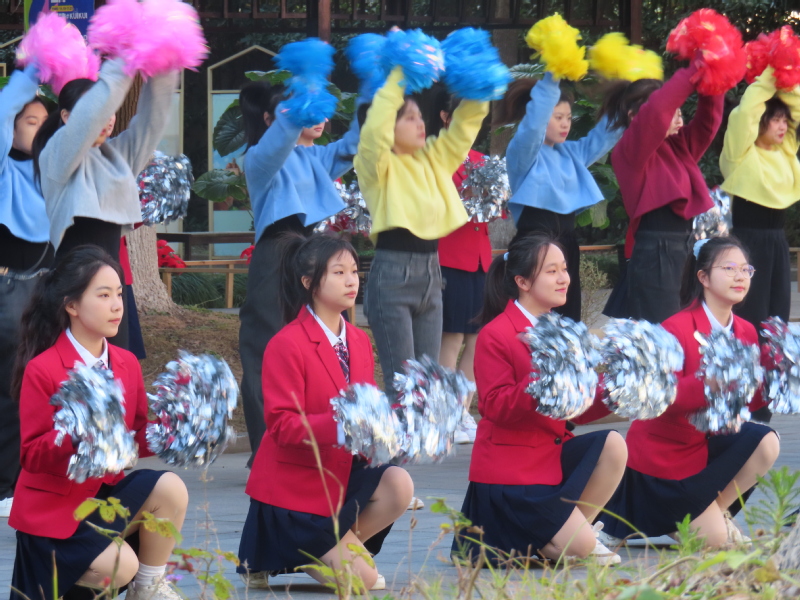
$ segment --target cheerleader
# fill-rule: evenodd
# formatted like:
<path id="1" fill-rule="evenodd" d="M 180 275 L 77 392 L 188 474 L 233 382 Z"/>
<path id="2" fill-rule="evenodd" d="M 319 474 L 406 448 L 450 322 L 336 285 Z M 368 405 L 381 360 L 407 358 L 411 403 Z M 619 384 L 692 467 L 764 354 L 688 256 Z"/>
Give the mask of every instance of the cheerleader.
<path id="1" fill-rule="evenodd" d="M 698 163 L 712 141 L 721 123 L 724 95 L 708 96 L 700 94 L 694 118 L 685 125 L 680 108 L 695 90 L 698 67 L 695 61 L 690 67 L 680 69 L 665 83 L 652 79 L 642 79 L 631 84 L 626 99 L 617 109 L 618 120 L 626 129 L 611 155 L 613 169 L 619 183 L 621 196 L 630 220 L 626 239 L 625 256 L 630 259 L 627 268 L 627 310 L 616 310 L 613 316 L 626 316 L 658 323 L 680 310 L 679 292 L 682 269 L 688 254 L 689 235 L 693 218 L 711 208 L 713 204 Z"/>
<path id="2" fill-rule="evenodd" d="M 624 131 L 617 119 L 611 121 L 604 115 L 590 132 L 579 140 L 566 140 L 572 125 L 572 95 L 561 89 L 558 81 L 550 71 L 540 80 L 525 78 L 513 82 L 500 106 L 493 128 L 510 123 L 519 123 L 516 133 L 508 145 L 506 159 L 512 196 L 508 206 L 520 236 L 532 232 L 553 233 L 565 252 L 571 281 L 565 305 L 554 308 L 558 312 L 578 322 L 581 318 L 580 257 L 579 245 L 575 230 L 575 214 L 603 200 L 603 195 L 588 168 L 607 154 L 615 145 Z"/>
<path id="3" fill-rule="evenodd" d="M 443 326 L 439 363 L 446 367 L 461 370 L 470 381 L 474 381 L 474 361 L 477 336 L 477 325 L 475 321 L 482 308 L 485 276 L 492 259 L 492 250 L 487 223 L 477 223 L 470 221 L 439 241 L 438 254 L 443 280 L 442 302 L 443 306 Z M 447 129 L 452 119 L 453 112 L 459 103 L 446 89 L 437 91 L 432 125 L 429 132 L 437 136 L 442 128 Z M 455 435 L 456 443 L 474 443 L 477 425 L 467 409 Z M 466 160 L 453 175 L 453 181 L 457 190 L 461 191 L 462 185 L 467 176 L 466 163 L 481 164 L 485 156 L 471 148 Z"/>
<path id="4" fill-rule="evenodd" d="M 759 283 L 736 309 L 737 314 L 757 327 L 770 316 L 778 316 L 788 323 L 791 303 L 789 249 L 784 231 L 786 223 L 786 209 L 800 199 L 800 163 L 797 157 L 798 145 L 796 128 L 800 120 L 800 87 L 788 92 L 776 91 L 773 69 L 768 67 L 746 90 L 739 105 L 730 113 L 719 166 L 725 179 L 721 188 L 732 196 L 733 232 L 751 251 L 751 260 L 759 275 Z"/>
<path id="5" fill-rule="evenodd" d="M 284 318 L 292 320 L 268 343 L 264 356 L 263 389 L 267 430 L 254 460 L 246 491 L 251 500 L 239 549 L 240 564 L 239 571 L 250 588 L 268 588 L 268 575 L 292 571 L 318 560 L 339 572 L 346 564 L 368 589 L 385 589 L 385 579 L 363 559 L 367 552 L 377 554 L 393 523 L 405 512 L 413 493 L 413 482 L 402 468 L 385 465 L 377 467 L 343 449 L 344 432 L 334 419 L 330 400 L 350 384 L 365 383 L 374 385 L 374 361 L 369 336 L 344 320 L 341 313 L 354 305 L 359 285 L 357 255 L 349 242 L 330 236 L 315 236 L 308 239 L 295 235 L 286 237 L 280 263 L 281 300 Z M 312 567 L 306 571 L 323 584 L 332 582 Z"/>
<path id="6" fill-rule="evenodd" d="M 346 208 L 332 182 L 352 168 L 353 156 L 356 152 L 359 137 L 358 120 L 353 118 L 352 127 L 342 139 L 324 146 L 313 144 L 323 134 L 324 122 L 310 128 L 296 127 L 288 117 L 282 103 L 285 92 L 283 86 L 253 81 L 242 88 L 239 99 L 247 145 L 244 167 L 253 212 L 256 242 L 248 272 L 246 300 L 240 311 L 239 345 L 243 368 L 242 399 L 250 444 L 253 451 L 248 465 L 252 463 L 265 431 L 263 397 L 261 387 L 264 350 L 272 337 L 286 324 L 281 315 L 279 299 L 280 289 L 275 283 L 279 276 L 280 258 L 278 239 L 286 231 L 310 233 L 314 224 Z"/>
<path id="7" fill-rule="evenodd" d="M 508 555 L 525 558 L 543 557 L 554 561 L 564 556 L 595 557 L 603 564 L 619 564 L 620 558 L 595 538 L 602 524 L 591 525 L 616 488 L 624 471 L 627 454 L 624 440 L 616 431 L 599 431 L 575 437 L 566 427 L 566 422 L 543 416 L 536 411 L 537 401 L 525 391 L 531 380 L 531 354 L 518 334 L 537 324 L 538 317 L 565 303 L 570 279 L 563 251 L 548 235 L 530 234 L 512 240 L 507 255 L 496 257 L 487 275 L 485 302 L 480 321 L 485 324 L 478 336 L 475 367 L 480 419 L 470 466 L 469 485 L 461 513 L 483 531 L 482 542 L 498 552 L 490 560 L 500 562 Z M 477 547 L 462 533 L 455 538 L 452 551 L 455 557 L 476 559 Z M 599 400 L 574 422 L 586 423 L 604 416 L 609 412 Z"/>
<path id="8" fill-rule="evenodd" d="M 0 518 L 8 518 L 13 500 L 14 485 L 19 472 L 19 420 L 17 404 L 11 398 L 11 375 L 19 341 L 18 336 L 21 316 L 37 282 L 46 272 L 52 261 L 53 249 L 49 242 L 48 223 L 44 201 L 34 183 L 31 149 L 33 138 L 48 114 L 44 102 L 36 96 L 39 83 L 35 67 L 28 67 L 26 71 L 16 70 L 0 95 L 0 121 L 2 128 L 0 139 L 4 145 L 0 153 L 0 186 L 5 191 L 0 200 L 0 416 L 0 514 Z"/>
<path id="9" fill-rule="evenodd" d="M 662 325 L 679 340 L 685 355 L 684 368 L 679 372 L 677 398 L 664 414 L 653 420 L 633 421 L 627 435 L 629 458 L 624 478 L 606 509 L 631 523 L 639 532 L 651 537 L 674 533 L 678 524 L 689 514 L 692 527 L 710 548 L 745 539 L 732 521 L 729 511 L 738 507 L 738 497 L 754 486 L 758 477 L 764 477 L 779 455 L 779 437 L 768 426 L 746 422 L 739 433 L 731 435 L 711 435 L 699 431 L 688 421 L 691 414 L 708 406 L 703 387 L 706 383 L 697 376 L 701 357 L 695 333 L 707 335 L 714 330 L 724 329 L 746 344 L 756 345 L 758 340 L 754 326 L 732 313 L 732 308 L 746 298 L 755 269 L 750 265 L 746 248 L 734 237 L 720 237 L 697 242 L 687 262 L 680 294 L 683 310 L 665 321 Z M 605 531 L 616 538 L 623 538 L 634 533 L 624 522 L 613 519 Z M 749 404 L 752 411 L 765 405 L 759 391 Z M 607 543 L 620 541 L 607 538 Z"/>
<path id="10" fill-rule="evenodd" d="M 148 409 L 140 365 L 132 354 L 105 341 L 115 335 L 123 314 L 122 274 L 118 264 L 98 246 L 82 246 L 64 255 L 58 265 L 40 280 L 22 319 L 20 348 L 15 367 L 12 393 L 19 401 L 21 436 L 21 470 L 8 525 L 17 530 L 17 548 L 11 587 L 28 598 L 40 597 L 55 600 L 81 587 L 96 589 L 119 588 L 129 583 L 127 598 L 141 600 L 176 600 L 180 597 L 163 576 L 176 540 L 134 525 L 126 532 L 131 535 L 120 545 L 97 532 L 92 525 L 122 533 L 127 523 L 120 517 L 111 524 L 102 521 L 96 512 L 82 523 L 73 518 L 74 511 L 88 498 L 117 498 L 131 513 L 130 523 L 141 519 L 144 511 L 168 520 L 180 531 L 188 505 L 188 494 L 182 481 L 175 473 L 141 470 L 90 478 L 81 484 L 67 477 L 67 468 L 77 443 L 66 437 L 59 446 L 53 418 L 57 408 L 49 403 L 76 362 L 113 371 L 125 395 L 125 422 L 135 436 L 142 454 L 147 447 L 145 437 Z M 52 590 L 56 578 L 58 590 Z"/>

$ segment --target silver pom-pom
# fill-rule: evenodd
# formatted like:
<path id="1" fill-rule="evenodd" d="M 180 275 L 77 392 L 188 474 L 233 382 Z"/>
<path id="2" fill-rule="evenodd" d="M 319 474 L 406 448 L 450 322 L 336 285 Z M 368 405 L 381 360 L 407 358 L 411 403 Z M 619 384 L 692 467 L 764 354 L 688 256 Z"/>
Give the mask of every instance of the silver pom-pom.
<path id="1" fill-rule="evenodd" d="M 397 416 L 385 394 L 372 384 L 354 384 L 331 400 L 334 411 L 334 419 L 341 425 L 345 435 L 345 448 L 353 453 L 362 455 L 375 464 L 388 463 L 399 451 L 402 428 Z"/>
<path id="2" fill-rule="evenodd" d="M 731 200 L 730 196 L 719 187 L 715 187 L 709 192 L 714 205 L 711 209 L 695 217 L 693 221 L 693 230 L 692 235 L 694 241 L 707 238 L 729 236 L 732 225 Z"/>
<path id="3" fill-rule="evenodd" d="M 211 464 L 235 436 L 234 429 L 227 424 L 237 404 L 238 392 L 237 383 L 228 365 L 223 359 L 209 355 L 195 356 L 181 349 L 178 360 L 167 363 L 165 372 L 159 375 L 153 385 L 157 387 L 156 394 L 148 394 L 152 411 L 156 417 L 156 422 L 148 425 L 146 435 L 149 449 L 168 464 L 176 466 L 203 466 Z"/>
<path id="4" fill-rule="evenodd" d="M 469 395 L 476 388 L 462 372 L 444 368 L 425 354 L 420 360 L 407 360 L 403 366 L 404 373 L 395 373 L 393 382 L 405 427 L 405 437 L 402 443 L 402 452 L 395 460 L 398 464 L 437 462 L 446 457 L 453 448 L 455 432 L 461 421 Z"/>
<path id="5" fill-rule="evenodd" d="M 156 151 L 152 160 L 137 177 L 143 224 L 147 225 L 164 224 L 186 217 L 191 190 L 194 180 L 190 161 L 185 155 L 169 156 L 161 152 Z"/>
<path id="6" fill-rule="evenodd" d="M 502 217 L 506 210 L 511 193 L 506 168 L 506 158 L 494 157 L 486 157 L 480 161 L 475 162 L 467 160 L 465 163 L 466 177 L 462 183 L 460 193 L 466 210 L 471 220 L 478 223 L 487 223 Z"/>
<path id="7" fill-rule="evenodd" d="M 742 424 L 750 419 L 748 405 L 761 384 L 763 373 L 757 346 L 745 344 L 726 331 L 718 328 L 708 336 L 695 332 L 695 337 L 700 344 L 701 362 L 697 377 L 704 379 L 704 391 L 708 407 L 690 415 L 690 421 L 698 430 L 718 434 L 732 434 L 740 431 Z"/>
<path id="8" fill-rule="evenodd" d="M 102 477 L 109 473 L 117 473 L 136 463 L 138 453 L 135 441 L 125 422 L 125 402 L 123 393 L 111 370 L 88 367 L 78 363 L 50 400 L 50 404 L 61 408 L 54 415 L 55 429 L 58 433 L 55 442 L 59 447 L 67 434 L 77 447 L 69 462 L 67 476 L 78 483 L 83 483 L 88 478 Z"/>
<path id="9" fill-rule="evenodd" d="M 765 358 L 767 363 L 766 367 L 764 392 L 769 401 L 772 412 L 780 414 L 795 414 L 800 413 L 800 324 L 794 323 L 786 323 L 778 317 L 771 317 L 762 323 L 762 334 L 765 340 Z"/>
<path id="10" fill-rule="evenodd" d="M 347 207 L 342 211 L 322 221 L 315 227 L 314 232 L 319 233 L 344 233 L 369 235 L 372 227 L 372 222 L 370 214 L 356 179 L 348 185 L 338 182 L 333 183 Z"/>
<path id="11" fill-rule="evenodd" d="M 585 324 L 551 312 L 540 316 L 536 327 L 527 328 L 520 336 L 532 353 L 532 381 L 525 391 L 537 401 L 536 411 L 545 416 L 560 420 L 567 420 L 579 416 L 592 406 L 598 384 L 598 375 L 595 369 L 601 361 L 597 348 L 599 343 L 596 337 L 589 332 Z"/>
<path id="12" fill-rule="evenodd" d="M 611 411 L 620 416 L 632 419 L 652 419 L 658 417 L 675 401 L 677 392 L 677 379 L 675 372 L 683 369 L 684 353 L 677 339 L 660 325 L 642 321 L 619 319 L 611 319 L 604 327 L 605 336 L 600 342 L 605 391 L 604 402 Z"/>

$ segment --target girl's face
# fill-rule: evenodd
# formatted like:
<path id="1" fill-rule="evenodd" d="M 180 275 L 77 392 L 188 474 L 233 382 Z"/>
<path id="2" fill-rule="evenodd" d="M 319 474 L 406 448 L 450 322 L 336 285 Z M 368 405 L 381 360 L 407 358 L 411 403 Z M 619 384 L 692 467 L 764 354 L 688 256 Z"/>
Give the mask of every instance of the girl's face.
<path id="1" fill-rule="evenodd" d="M 667 134 L 667 137 L 677 134 L 684 125 L 681 109 L 677 109 L 670 124 Z"/>
<path id="2" fill-rule="evenodd" d="M 412 100 L 407 100 L 401 116 L 397 119 L 394 134 L 394 143 L 393 150 L 398 154 L 412 154 L 425 146 L 426 136 L 425 126 L 420 109 L 416 102 Z"/>
<path id="3" fill-rule="evenodd" d="M 572 120 L 572 115 L 570 103 L 565 101 L 557 104 L 552 114 L 547 126 L 545 136 L 545 145 L 552 146 L 565 141 L 570 131 Z"/>
<path id="4" fill-rule="evenodd" d="M 565 258 L 562 251 L 556 246 L 551 243 L 545 253 L 541 269 L 535 279 L 531 280 L 519 276 L 515 278 L 520 294 L 520 299 L 526 299 L 524 305 L 531 306 L 537 311 L 532 314 L 543 314 L 554 308 L 565 304 L 567 291 L 570 281 Z"/>
<path id="5" fill-rule="evenodd" d="M 22 112 L 16 120 L 14 124 L 14 129 L 12 147 L 27 154 L 31 154 L 33 139 L 46 119 L 48 115 L 46 108 L 37 100 L 26 105 Z"/>
<path id="6" fill-rule="evenodd" d="M 329 259 L 326 272 L 321 279 L 319 288 L 314 292 L 314 303 L 315 313 L 318 306 L 323 306 L 335 312 L 341 312 L 354 306 L 359 287 L 358 266 L 350 252 L 343 251 Z"/>
<path id="7" fill-rule="evenodd" d="M 757 141 L 758 145 L 765 148 L 771 148 L 782 144 L 789 127 L 788 118 L 784 115 L 776 115 L 770 119 L 764 131 L 759 134 Z"/>
<path id="8" fill-rule="evenodd" d="M 710 272 L 698 271 L 698 278 L 705 289 L 704 294 L 707 302 L 712 299 L 719 303 L 732 306 L 743 301 L 750 287 L 750 277 L 748 272 L 751 268 L 741 250 L 737 248 L 730 248 L 720 253 L 710 268 Z"/>
<path id="9" fill-rule="evenodd" d="M 123 315 L 123 288 L 119 277 L 114 269 L 107 265 L 103 265 L 97 272 L 78 301 L 69 302 L 66 307 L 67 312 L 70 318 L 70 328 L 77 337 L 83 336 L 93 338 L 112 337 L 116 335 Z"/>

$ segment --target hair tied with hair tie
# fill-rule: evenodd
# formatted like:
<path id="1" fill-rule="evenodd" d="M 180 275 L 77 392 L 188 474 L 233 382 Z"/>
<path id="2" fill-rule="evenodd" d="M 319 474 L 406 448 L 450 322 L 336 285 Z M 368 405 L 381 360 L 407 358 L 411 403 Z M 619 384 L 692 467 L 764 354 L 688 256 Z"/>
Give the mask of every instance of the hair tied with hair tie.
<path id="1" fill-rule="evenodd" d="M 698 259 L 700 251 L 705 244 L 710 241 L 711 238 L 701 239 L 696 241 L 693 247 L 693 254 L 696 260 Z"/>
<path id="2" fill-rule="evenodd" d="M 503 256 L 503 259 L 506 263 L 508 260 L 509 256 L 509 252 L 505 252 Z"/>

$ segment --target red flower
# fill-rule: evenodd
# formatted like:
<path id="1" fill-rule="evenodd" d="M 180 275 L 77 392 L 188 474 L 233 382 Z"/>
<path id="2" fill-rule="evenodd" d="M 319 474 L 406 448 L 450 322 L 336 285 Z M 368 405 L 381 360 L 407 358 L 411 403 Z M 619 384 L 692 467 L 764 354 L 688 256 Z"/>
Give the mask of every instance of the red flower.
<path id="1" fill-rule="evenodd" d="M 158 240 L 157 245 L 158 267 L 174 268 L 185 268 L 186 264 L 167 243 L 165 240 Z"/>
<path id="2" fill-rule="evenodd" d="M 241 255 L 240 253 L 240 258 L 245 259 L 246 257 L 247 261 L 247 264 L 250 264 L 252 258 L 252 254 L 254 250 L 255 246 L 251 244 L 251 246 L 242 251 Z"/>

